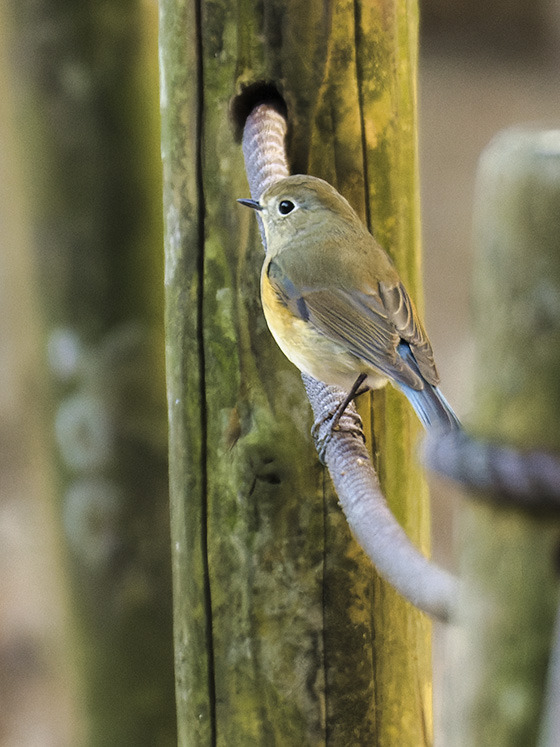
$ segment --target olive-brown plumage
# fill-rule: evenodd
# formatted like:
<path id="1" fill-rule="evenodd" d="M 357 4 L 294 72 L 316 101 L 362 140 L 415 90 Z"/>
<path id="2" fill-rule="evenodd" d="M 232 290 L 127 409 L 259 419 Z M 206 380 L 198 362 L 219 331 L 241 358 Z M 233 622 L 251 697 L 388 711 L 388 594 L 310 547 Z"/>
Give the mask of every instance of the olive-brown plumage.
<path id="1" fill-rule="evenodd" d="M 296 175 L 280 180 L 263 193 L 259 201 L 240 200 L 244 204 L 259 210 L 264 225 L 267 247 L 261 278 L 263 308 L 268 325 L 282 351 L 300 370 L 327 384 L 336 385 L 349 391 L 359 376 L 364 375 L 367 388 L 379 388 L 389 380 L 406 394 L 425 426 L 458 426 L 457 418 L 437 388 L 439 380 L 430 343 L 413 304 L 390 258 L 379 245 L 346 200 L 329 184 L 315 177 Z"/>

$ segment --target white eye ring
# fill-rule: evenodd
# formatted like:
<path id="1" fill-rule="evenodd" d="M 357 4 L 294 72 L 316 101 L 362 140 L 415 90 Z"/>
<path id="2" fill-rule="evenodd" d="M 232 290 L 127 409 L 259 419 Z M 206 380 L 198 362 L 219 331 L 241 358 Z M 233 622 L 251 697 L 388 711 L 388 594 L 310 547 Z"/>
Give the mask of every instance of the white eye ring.
<path id="1" fill-rule="evenodd" d="M 278 203 L 277 209 L 280 215 L 285 216 L 289 214 L 295 210 L 297 206 L 295 204 L 292 200 L 284 199 Z"/>

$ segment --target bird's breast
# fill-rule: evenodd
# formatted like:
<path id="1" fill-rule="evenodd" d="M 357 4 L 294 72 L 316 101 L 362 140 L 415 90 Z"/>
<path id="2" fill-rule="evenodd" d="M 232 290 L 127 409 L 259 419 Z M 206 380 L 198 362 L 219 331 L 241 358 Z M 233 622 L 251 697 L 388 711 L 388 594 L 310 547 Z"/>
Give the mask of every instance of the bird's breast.
<path id="1" fill-rule="evenodd" d="M 263 309 L 267 324 L 276 342 L 286 357 L 301 371 L 324 383 L 337 386 L 348 391 L 360 373 L 368 373 L 368 384 L 372 389 L 381 386 L 387 381 L 371 369 L 364 368 L 363 363 L 353 355 L 340 343 L 327 337 L 316 328 L 311 321 L 303 319 L 292 312 L 272 286 L 264 270 L 261 279 L 261 293 Z"/>

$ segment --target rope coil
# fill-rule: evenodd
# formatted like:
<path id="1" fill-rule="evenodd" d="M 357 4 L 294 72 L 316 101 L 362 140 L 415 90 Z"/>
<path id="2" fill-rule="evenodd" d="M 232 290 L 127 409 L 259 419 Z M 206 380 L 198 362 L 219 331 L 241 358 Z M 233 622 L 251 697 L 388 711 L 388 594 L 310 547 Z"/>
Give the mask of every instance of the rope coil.
<path id="1" fill-rule="evenodd" d="M 461 430 L 451 432 L 428 434 L 423 444 L 424 462 L 430 469 L 451 479 L 488 500 L 501 504 L 509 504 L 530 509 L 547 509 L 560 508 L 560 457 L 554 453 L 536 450 L 524 451 L 478 439 Z"/>

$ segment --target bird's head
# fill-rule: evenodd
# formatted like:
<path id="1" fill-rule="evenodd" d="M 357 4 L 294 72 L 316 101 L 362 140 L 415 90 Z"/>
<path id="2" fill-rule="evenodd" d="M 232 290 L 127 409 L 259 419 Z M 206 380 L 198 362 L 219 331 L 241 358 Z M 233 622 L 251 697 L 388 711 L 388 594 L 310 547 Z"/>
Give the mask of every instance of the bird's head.
<path id="1" fill-rule="evenodd" d="M 288 247 L 294 240 L 305 239 L 305 235 L 327 232 L 338 232 L 350 224 L 362 223 L 347 201 L 330 185 L 322 179 L 306 175 L 294 175 L 283 179 L 275 183 L 262 194 L 259 200 L 240 199 L 239 202 L 258 211 L 262 218 L 265 230 L 268 253 L 277 253 Z"/>

